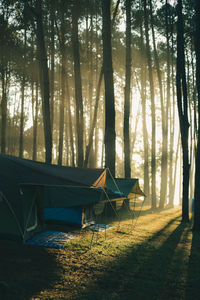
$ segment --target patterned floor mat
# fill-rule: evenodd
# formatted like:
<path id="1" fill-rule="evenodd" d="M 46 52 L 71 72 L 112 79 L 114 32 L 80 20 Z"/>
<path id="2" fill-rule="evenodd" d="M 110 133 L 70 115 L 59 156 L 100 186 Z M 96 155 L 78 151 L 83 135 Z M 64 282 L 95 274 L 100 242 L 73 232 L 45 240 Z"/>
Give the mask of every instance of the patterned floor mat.
<path id="1" fill-rule="evenodd" d="M 25 242 L 25 244 L 32 245 L 38 245 L 53 248 L 61 248 L 68 242 L 72 239 L 76 238 L 78 236 L 72 234 L 54 231 L 46 231 L 41 233 L 40 233 L 29 239 Z"/>
<path id="2" fill-rule="evenodd" d="M 108 224 L 94 224 L 92 225 L 91 225 L 85 228 L 85 230 L 89 230 L 95 232 L 104 232 L 105 230 L 113 228 L 113 226 Z"/>

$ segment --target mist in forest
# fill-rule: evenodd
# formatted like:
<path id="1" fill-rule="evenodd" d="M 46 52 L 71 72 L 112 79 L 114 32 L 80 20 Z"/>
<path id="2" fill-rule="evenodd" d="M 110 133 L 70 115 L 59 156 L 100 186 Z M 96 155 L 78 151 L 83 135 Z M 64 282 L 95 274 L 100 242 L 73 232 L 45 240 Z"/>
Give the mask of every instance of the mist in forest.
<path id="1" fill-rule="evenodd" d="M 79 1 L 63 1 L 36 0 L 23 2 L 19 1 L 1 1 L 0 11 L 0 153 L 54 164 L 90 168 L 100 168 L 109 167 L 114 177 L 139 178 L 141 187 L 146 195 L 146 200 L 152 208 L 171 206 L 182 202 L 183 160 L 186 154 L 182 150 L 187 148 L 188 160 L 190 180 L 188 184 L 187 198 L 192 199 L 194 195 L 195 154 L 197 142 L 197 97 L 195 71 L 196 65 L 194 41 L 194 22 L 195 8 L 190 1 L 148 1 L 144 0 L 108 1 L 101 0 Z M 184 53 L 184 65 L 177 61 Z M 179 126 L 185 122 L 189 124 L 188 128 Z M 179 102 L 187 96 L 187 102 Z M 181 121 L 181 116 L 185 118 L 187 114 L 187 120 Z M 184 13 L 184 25 L 181 21 Z M 182 43 L 185 53 L 181 51 Z"/>

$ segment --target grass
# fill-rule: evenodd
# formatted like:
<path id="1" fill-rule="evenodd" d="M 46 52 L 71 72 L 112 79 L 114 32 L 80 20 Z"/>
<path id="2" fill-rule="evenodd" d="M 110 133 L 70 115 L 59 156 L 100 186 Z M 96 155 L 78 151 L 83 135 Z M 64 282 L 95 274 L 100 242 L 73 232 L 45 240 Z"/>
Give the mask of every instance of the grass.
<path id="1" fill-rule="evenodd" d="M 181 208 L 168 209 L 152 213 L 150 210 L 144 208 L 139 218 L 132 221 L 126 216 L 122 215 L 122 220 L 119 228 L 116 220 L 111 223 L 115 226 L 107 231 L 106 241 L 103 233 L 94 236 L 93 244 L 90 250 L 91 232 L 78 232 L 79 237 L 73 240 L 62 249 L 52 249 L 35 246 L 24 246 L 11 242 L 0 241 L 0 291 L 1 299 L 11 300 L 48 299 L 87 300 L 124 300 L 128 299 L 143 300 L 163 300 L 167 299 L 174 300 L 188 300 L 199 299 L 200 291 L 200 235 L 191 233 L 191 224 L 181 224 Z"/>

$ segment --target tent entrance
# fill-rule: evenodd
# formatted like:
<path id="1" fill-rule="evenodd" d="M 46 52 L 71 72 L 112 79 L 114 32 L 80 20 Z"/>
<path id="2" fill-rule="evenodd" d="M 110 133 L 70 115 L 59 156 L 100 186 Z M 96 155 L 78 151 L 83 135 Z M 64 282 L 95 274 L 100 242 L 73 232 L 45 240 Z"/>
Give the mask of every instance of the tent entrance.
<path id="1" fill-rule="evenodd" d="M 82 221 L 82 228 L 84 228 L 88 226 L 92 225 L 96 223 L 95 219 L 94 206 L 95 205 L 91 205 L 87 206 L 83 208 Z"/>
<path id="2" fill-rule="evenodd" d="M 36 229 L 38 225 L 37 209 L 37 207 L 35 203 L 34 206 L 32 208 L 29 219 L 27 225 L 26 229 L 27 227 L 27 232 L 31 232 L 31 231 Z"/>

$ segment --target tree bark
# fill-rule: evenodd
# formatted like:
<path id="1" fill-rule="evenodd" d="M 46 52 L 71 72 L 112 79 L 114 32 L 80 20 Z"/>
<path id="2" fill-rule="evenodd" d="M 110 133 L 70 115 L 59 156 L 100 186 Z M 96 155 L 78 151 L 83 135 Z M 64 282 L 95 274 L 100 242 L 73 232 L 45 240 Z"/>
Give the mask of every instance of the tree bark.
<path id="1" fill-rule="evenodd" d="M 104 75 L 105 93 L 105 164 L 110 170 L 113 176 L 115 176 L 115 140 L 116 136 L 115 131 L 115 113 L 114 92 L 113 73 L 112 58 L 111 35 L 111 25 L 110 12 L 111 0 L 102 0 L 102 4 L 103 26 L 102 30 L 103 44 L 103 71 Z"/>
<path id="2" fill-rule="evenodd" d="M 56 2 L 52 1 L 50 3 L 50 19 L 51 25 L 50 23 L 51 28 L 50 39 L 50 59 L 51 63 L 50 74 L 50 114 L 51 124 L 52 134 L 53 136 L 53 132 L 54 114 L 54 94 L 55 86 L 54 88 L 55 72 L 55 31 L 54 27 L 55 19 L 55 3 Z"/>
<path id="3" fill-rule="evenodd" d="M 149 169 L 149 145 L 148 140 L 149 140 L 147 128 L 146 119 L 146 93 L 145 89 L 146 83 L 146 59 L 141 58 L 141 91 L 142 111 L 142 125 L 143 135 L 144 155 L 144 192 L 147 198 L 146 197 L 147 201 L 148 202 L 150 194 L 150 190 Z M 140 30 L 140 37 L 141 41 L 140 46 L 141 52 L 145 57 L 145 49 L 144 45 L 143 30 L 142 25 L 141 23 Z"/>
<path id="4" fill-rule="evenodd" d="M 130 99 L 131 77 L 131 0 L 126 0 L 126 63 L 125 82 L 124 113 L 124 125 L 123 129 L 124 137 L 124 168 L 125 178 L 130 178 L 131 176 L 130 155 Z"/>
<path id="5" fill-rule="evenodd" d="M 24 132 L 24 101 L 25 85 L 25 76 L 24 74 L 21 82 L 21 103 L 20 120 L 20 128 L 19 145 L 19 157 L 22 158 L 23 158 L 24 144 L 24 140 L 23 136 Z"/>
<path id="6" fill-rule="evenodd" d="M 195 44 L 196 64 L 196 83 L 197 87 L 198 105 L 198 125 L 197 144 L 196 159 L 195 180 L 195 194 L 194 213 L 194 217 L 193 230 L 196 231 L 200 231 L 200 183 L 199 185 L 200 179 L 200 17 L 199 19 L 200 11 L 200 2 L 197 0 L 195 0 L 196 27 L 195 34 Z"/>
<path id="7" fill-rule="evenodd" d="M 96 93 L 95 107 L 94 108 L 93 118 L 91 122 L 91 126 L 90 131 L 88 145 L 87 143 L 86 150 L 84 163 L 84 167 L 87 167 L 89 159 L 90 152 L 92 148 L 94 132 L 96 125 L 97 119 L 97 115 L 99 102 L 101 86 L 102 81 L 103 77 L 103 66 L 102 64 L 100 71 L 99 77 L 97 82 Z M 120 2 L 120 0 L 118 0 L 115 7 L 111 24 L 111 29 L 112 29 L 118 9 Z"/>
<path id="8" fill-rule="evenodd" d="M 86 147 L 85 158 L 84 163 L 84 167 L 87 167 L 89 159 L 89 157 L 93 142 L 94 130 L 96 125 L 97 117 L 98 108 L 100 95 L 101 85 L 101 84 L 103 77 L 103 66 L 101 69 L 99 78 L 96 90 L 96 98 L 94 110 L 94 113 L 90 130 L 88 145 Z"/>
<path id="9" fill-rule="evenodd" d="M 6 86 L 6 73 L 4 69 L 3 68 L 1 72 L 2 82 L 2 91 L 1 108 L 1 154 L 5 154 L 6 152 L 6 138 L 7 120 L 7 103 Z"/>
<path id="10" fill-rule="evenodd" d="M 156 208 L 156 130 L 155 109 L 154 88 L 153 76 L 152 61 L 150 48 L 149 37 L 149 22 L 148 17 L 146 0 L 142 0 L 144 1 L 144 19 L 146 43 L 146 48 L 147 62 L 149 74 L 150 93 L 151 97 L 151 105 L 152 125 L 152 141 L 151 146 L 152 144 L 151 153 L 151 177 L 152 182 L 151 186 L 152 192 L 151 191 L 152 203 L 151 205 L 153 210 L 154 209 Z"/>
<path id="11" fill-rule="evenodd" d="M 166 112 L 167 110 L 167 105 L 165 108 L 164 102 L 163 91 L 163 87 L 160 69 L 160 64 L 156 46 L 153 19 L 152 4 L 151 0 L 149 0 L 150 6 L 151 26 L 152 31 L 153 47 L 155 63 L 157 74 L 159 86 L 160 96 L 161 109 L 162 121 L 162 143 L 161 164 L 161 180 L 160 199 L 159 208 L 163 209 L 166 202 L 166 198 L 167 182 L 166 177 L 167 179 L 167 162 L 168 158 L 167 145 L 168 136 L 167 127 L 167 123 L 168 121 Z"/>
<path id="12" fill-rule="evenodd" d="M 83 110 L 82 89 L 82 82 L 81 78 L 80 59 L 79 46 L 78 29 L 78 24 L 79 4 L 79 0 L 74 0 L 73 2 L 72 15 L 72 42 L 73 50 L 74 66 L 75 88 L 76 111 L 76 121 L 77 143 L 77 163 L 78 167 L 82 167 L 83 165 L 83 131 L 84 133 L 83 124 Z"/>
<path id="13" fill-rule="evenodd" d="M 59 138 L 58 157 L 58 165 L 62 165 L 63 155 L 63 144 L 64 124 L 64 103 L 66 95 L 65 83 L 66 81 L 66 58 L 65 39 L 65 32 L 64 13 L 62 9 L 61 14 L 61 35 L 60 42 L 61 62 L 61 93 L 59 111 Z"/>
<path id="14" fill-rule="evenodd" d="M 71 110 L 70 92 L 69 89 L 68 76 L 66 76 L 66 91 L 67 99 L 66 103 L 67 105 L 67 118 L 69 122 L 69 138 L 70 142 L 71 156 L 71 163 L 70 165 L 74 167 L 75 165 L 75 160 L 74 145 L 73 132 L 73 128 Z"/>
<path id="15" fill-rule="evenodd" d="M 110 16 L 111 0 L 102 0 L 102 10 L 103 24 L 102 28 L 103 48 L 103 68 L 105 91 L 105 166 L 110 169 L 112 176 L 115 177 L 115 157 L 116 153 L 115 146 L 116 140 L 115 142 L 116 137 L 115 128 L 115 111 L 114 90 L 113 73 L 112 58 L 111 35 L 111 18 Z M 114 201 L 111 206 L 110 202 L 105 204 L 104 212 L 108 215 L 113 215 L 114 213 L 113 208 L 116 209 L 116 204 Z"/>
<path id="16" fill-rule="evenodd" d="M 44 127 L 45 149 L 45 160 L 47 163 L 51 163 L 52 159 L 52 133 L 51 129 L 50 110 L 49 97 L 50 99 L 49 90 L 49 78 L 47 62 L 47 56 L 45 47 L 44 34 L 43 25 L 42 6 L 42 2 L 41 0 L 37 0 L 36 3 L 35 13 L 37 26 L 37 35 L 38 51 L 38 55 L 40 70 L 40 84 L 42 100 L 43 118 Z"/>
<path id="17" fill-rule="evenodd" d="M 124 145 L 124 170 L 125 178 L 130 178 L 131 176 L 131 172 L 130 151 L 130 101 L 131 79 L 131 0 L 126 0 L 125 4 L 126 10 L 126 48 L 125 69 L 125 79 L 124 100 L 124 125 L 123 129 Z M 129 199 L 125 199 L 123 202 L 121 209 L 126 209 L 130 210 L 130 203 Z"/>
<path id="18" fill-rule="evenodd" d="M 174 147 L 174 138 L 175 118 L 175 86 L 176 84 L 174 78 L 174 58 L 173 60 L 174 54 L 174 40 L 173 29 L 172 29 L 170 33 L 171 37 L 171 50 L 169 54 L 170 58 L 171 57 L 170 61 L 171 69 L 171 73 L 172 93 L 172 104 L 169 111 L 170 113 L 170 141 L 169 160 L 169 207 L 173 207 L 174 205 L 174 182 L 173 169 L 177 170 L 176 161 L 173 168 Z M 170 22 L 170 27 L 173 28 L 171 23 L 171 20 Z M 171 19 L 172 17 L 171 15 L 170 21 Z M 170 74 L 166 75 L 169 76 L 169 75 Z M 174 160 L 177 161 L 177 160 L 178 159 Z"/>
<path id="19" fill-rule="evenodd" d="M 189 212 L 188 208 L 189 208 L 188 202 L 189 190 L 189 173 L 190 167 L 189 163 L 188 146 L 188 133 L 189 131 L 188 112 L 187 87 L 186 86 L 185 63 L 184 44 L 183 28 L 182 9 L 182 0 L 178 0 L 177 9 L 178 14 L 177 27 L 177 68 L 176 77 L 177 99 L 179 119 L 181 134 L 182 149 L 183 159 L 183 179 L 182 202 L 182 222 L 189 222 Z"/>
<path id="20" fill-rule="evenodd" d="M 35 89 L 36 89 L 35 93 L 36 93 L 35 97 L 35 101 L 33 102 L 35 102 L 33 106 L 34 110 L 33 117 L 33 147 L 32 158 L 35 162 L 37 159 L 37 139 L 38 123 L 38 109 L 39 111 L 38 106 L 39 106 L 38 101 L 38 82 L 37 80 L 35 85 L 36 85 Z"/>

